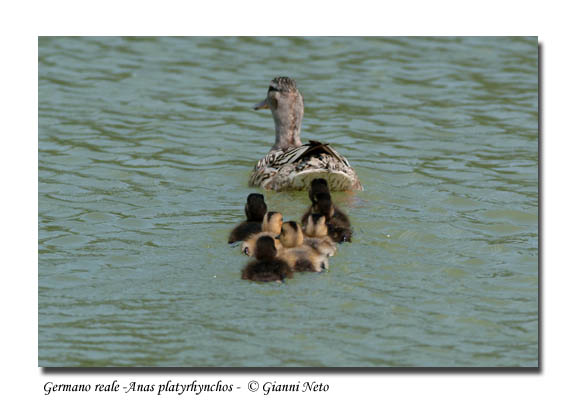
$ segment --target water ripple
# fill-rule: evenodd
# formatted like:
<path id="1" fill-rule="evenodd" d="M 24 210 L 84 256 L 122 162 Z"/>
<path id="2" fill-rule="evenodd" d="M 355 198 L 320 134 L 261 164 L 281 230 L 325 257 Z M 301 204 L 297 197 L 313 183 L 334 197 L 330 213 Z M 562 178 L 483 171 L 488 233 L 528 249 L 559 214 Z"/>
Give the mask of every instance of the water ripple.
<path id="1" fill-rule="evenodd" d="M 40 366 L 536 366 L 538 341 L 537 46 L 536 38 L 207 38 L 43 38 L 39 39 L 39 358 Z M 280 73 L 296 77 L 306 102 L 302 138 L 330 142 L 353 163 L 367 191 L 355 195 L 335 194 L 335 201 L 350 213 L 355 231 L 354 243 L 341 247 L 325 274 L 299 274 L 285 285 L 258 285 L 239 280 L 244 257 L 224 242 L 231 227 L 242 219 L 248 176 L 255 161 L 269 150 L 274 134 L 270 114 L 250 107 L 264 97 L 268 81 Z M 309 198 L 303 193 L 265 193 L 268 205 L 288 218 L 299 218 Z"/>

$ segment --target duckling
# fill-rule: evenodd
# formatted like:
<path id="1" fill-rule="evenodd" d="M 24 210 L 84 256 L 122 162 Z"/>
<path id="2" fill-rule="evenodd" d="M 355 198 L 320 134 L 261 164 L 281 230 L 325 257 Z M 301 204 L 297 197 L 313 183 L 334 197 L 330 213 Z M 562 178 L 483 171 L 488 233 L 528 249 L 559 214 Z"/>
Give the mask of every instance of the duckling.
<path id="1" fill-rule="evenodd" d="M 311 214 L 308 219 L 304 234 L 306 234 L 305 243 L 319 252 L 328 256 L 333 256 L 336 252 L 336 247 L 335 243 L 330 236 L 330 230 L 326 223 L 326 219 L 324 215 L 318 214 Z"/>
<path id="2" fill-rule="evenodd" d="M 319 208 L 319 213 L 327 215 L 327 210 L 330 217 L 330 223 L 336 227 L 351 228 L 351 224 L 350 220 L 346 214 L 331 201 L 331 195 L 327 193 L 328 194 L 319 194 L 317 197 Z M 327 204 L 330 208 L 326 209 Z"/>
<path id="3" fill-rule="evenodd" d="M 309 227 L 316 229 L 309 234 L 305 234 L 302 229 L 301 225 L 296 222 L 291 221 L 283 223 L 283 225 L 279 239 L 281 240 L 283 247 L 288 248 L 300 247 L 302 245 L 308 246 L 320 254 L 330 258 L 337 252 L 337 248 L 334 242 L 327 235 L 328 231 L 324 221 L 316 223 Z M 324 235 L 322 229 L 324 225 Z M 328 269 L 328 260 L 326 266 Z"/>
<path id="4" fill-rule="evenodd" d="M 241 251 L 248 256 L 253 256 L 256 244 L 259 237 L 266 235 L 270 236 L 275 240 L 276 246 L 278 249 L 282 248 L 281 243 L 275 238 L 280 234 L 283 223 L 283 217 L 281 213 L 272 211 L 274 212 L 267 212 L 263 219 L 261 232 L 251 235 L 241 244 Z"/>
<path id="5" fill-rule="evenodd" d="M 256 193 L 252 193 L 247 196 L 247 201 L 245 205 L 245 213 L 247 220 L 237 225 L 231 232 L 228 239 L 228 243 L 230 244 L 238 241 L 245 240 L 251 235 L 262 231 L 262 224 L 263 218 L 267 210 L 267 206 L 264 200 L 264 195 Z"/>
<path id="6" fill-rule="evenodd" d="M 302 224 L 306 227 L 309 216 L 314 213 L 321 214 L 326 217 L 326 224 L 329 231 L 329 235 L 333 241 L 340 243 L 345 241 L 352 242 L 352 232 L 350 220 L 347 215 L 332 202 L 331 195 L 328 189 L 328 185 L 325 179 L 321 178 L 316 178 L 311 182 L 311 186 L 309 190 L 309 197 L 312 203 L 301 219 Z"/>
<path id="7" fill-rule="evenodd" d="M 254 106 L 254 110 L 265 109 L 270 109 L 275 123 L 275 143 L 267 154 L 257 162 L 250 177 L 249 185 L 278 191 L 306 189 L 313 177 L 320 175 L 327 178 L 331 190 L 362 190 L 363 188 L 356 173 L 345 157 L 341 155 L 329 144 L 312 140 L 303 145 L 300 138 L 301 124 L 304 113 L 304 107 L 303 98 L 298 89 L 294 79 L 287 77 L 276 77 L 270 83 L 266 97 L 262 102 Z"/>
<path id="8" fill-rule="evenodd" d="M 332 202 L 328 185 L 325 179 L 321 178 L 316 178 L 311 182 L 311 186 L 309 192 L 309 196 L 314 208 L 316 206 L 314 213 L 322 213 L 330 216 L 330 222 L 337 226 L 350 228 L 351 226 L 348 216 Z"/>
<path id="9" fill-rule="evenodd" d="M 284 248 L 293 248 L 297 247 L 302 246 L 305 238 L 300 225 L 293 221 L 289 221 L 282 224 L 281 230 L 279 236 L 277 236 Z"/>
<path id="10" fill-rule="evenodd" d="M 282 282 L 286 278 L 292 278 L 292 272 L 287 262 L 282 259 L 277 257 L 277 250 L 275 246 L 275 242 L 273 238 L 269 236 L 261 236 L 256 240 L 255 255 L 256 259 L 246 265 L 242 272 L 241 278 L 249 280 L 265 282 L 273 281 Z"/>
<path id="11" fill-rule="evenodd" d="M 287 261 L 292 270 L 299 272 L 309 271 L 312 272 L 320 272 L 324 269 L 328 269 L 328 255 L 319 251 L 310 245 L 304 243 L 306 239 L 299 224 L 293 221 L 283 223 L 280 234 L 278 238 L 284 248 L 279 252 L 279 256 Z"/>

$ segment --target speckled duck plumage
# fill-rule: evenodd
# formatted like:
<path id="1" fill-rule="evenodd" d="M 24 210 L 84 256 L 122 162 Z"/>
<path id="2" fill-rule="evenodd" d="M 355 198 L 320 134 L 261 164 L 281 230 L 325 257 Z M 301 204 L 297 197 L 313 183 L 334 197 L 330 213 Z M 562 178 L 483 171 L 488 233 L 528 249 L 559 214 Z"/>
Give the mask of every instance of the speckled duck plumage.
<path id="1" fill-rule="evenodd" d="M 271 109 L 275 125 L 275 142 L 271 149 L 255 166 L 249 181 L 249 185 L 278 191 L 307 189 L 314 178 L 322 178 L 326 179 L 332 191 L 363 190 L 357 175 L 346 159 L 333 149 L 329 144 L 313 141 L 303 145 L 300 138 L 301 123 L 304 112 L 304 103 L 295 81 L 288 77 L 277 77 L 271 81 L 265 100 L 254 106 L 254 109 Z"/>

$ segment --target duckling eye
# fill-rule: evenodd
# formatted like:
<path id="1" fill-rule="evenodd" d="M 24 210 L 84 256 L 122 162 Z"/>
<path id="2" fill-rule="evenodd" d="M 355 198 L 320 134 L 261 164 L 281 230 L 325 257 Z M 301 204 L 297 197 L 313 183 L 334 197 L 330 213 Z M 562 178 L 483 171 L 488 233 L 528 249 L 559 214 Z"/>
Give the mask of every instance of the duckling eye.
<path id="1" fill-rule="evenodd" d="M 278 92 L 280 90 L 271 86 L 269 86 L 268 92 L 276 92 L 274 91 Z"/>

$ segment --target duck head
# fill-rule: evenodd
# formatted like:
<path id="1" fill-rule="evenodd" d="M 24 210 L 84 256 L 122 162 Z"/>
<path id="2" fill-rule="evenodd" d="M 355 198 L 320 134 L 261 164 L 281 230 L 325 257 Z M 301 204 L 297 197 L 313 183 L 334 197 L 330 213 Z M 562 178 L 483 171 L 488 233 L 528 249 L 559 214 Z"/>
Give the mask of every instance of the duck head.
<path id="1" fill-rule="evenodd" d="M 309 198 L 313 204 L 316 200 L 316 195 L 320 194 L 321 193 L 326 193 L 330 195 L 330 191 L 327 182 L 324 178 L 316 178 L 314 179 L 313 179 L 310 185 L 309 194 Z"/>
<path id="2" fill-rule="evenodd" d="M 324 216 L 325 216 L 327 223 L 334 214 L 334 208 L 332 202 L 331 197 L 329 193 L 323 193 L 325 192 L 314 195 L 313 206 L 313 211 Z"/>
<path id="3" fill-rule="evenodd" d="M 300 138 L 301 123 L 304 112 L 304 106 L 303 99 L 298 89 L 294 80 L 288 77 L 276 77 L 270 83 L 266 98 L 261 102 L 254 106 L 254 110 L 265 109 L 270 109 L 272 113 L 275 124 L 275 143 L 272 148 L 273 150 L 277 149 L 284 150 L 302 145 Z"/>
<path id="4" fill-rule="evenodd" d="M 267 212 L 263 218 L 262 229 L 263 232 L 270 232 L 279 235 L 283 224 L 283 217 L 281 213 L 277 212 Z"/>
<path id="5" fill-rule="evenodd" d="M 245 213 L 248 221 L 262 222 L 267 210 L 267 206 L 264 200 L 264 195 L 256 193 L 252 193 L 248 195 L 247 200 L 245 207 Z"/>
<path id="6" fill-rule="evenodd" d="M 274 259 L 277 254 L 277 250 L 275 246 L 275 242 L 272 237 L 268 236 L 260 236 L 256 243 L 255 254 L 255 258 L 260 261 L 261 260 L 266 260 L 270 261 L 270 260 Z"/>
<path id="7" fill-rule="evenodd" d="M 300 225 L 294 221 L 290 221 L 288 222 L 284 222 L 282 226 L 280 235 L 278 237 L 283 247 L 288 248 L 292 248 L 297 247 L 302 245 L 304 240 L 304 235 L 302 229 Z"/>

